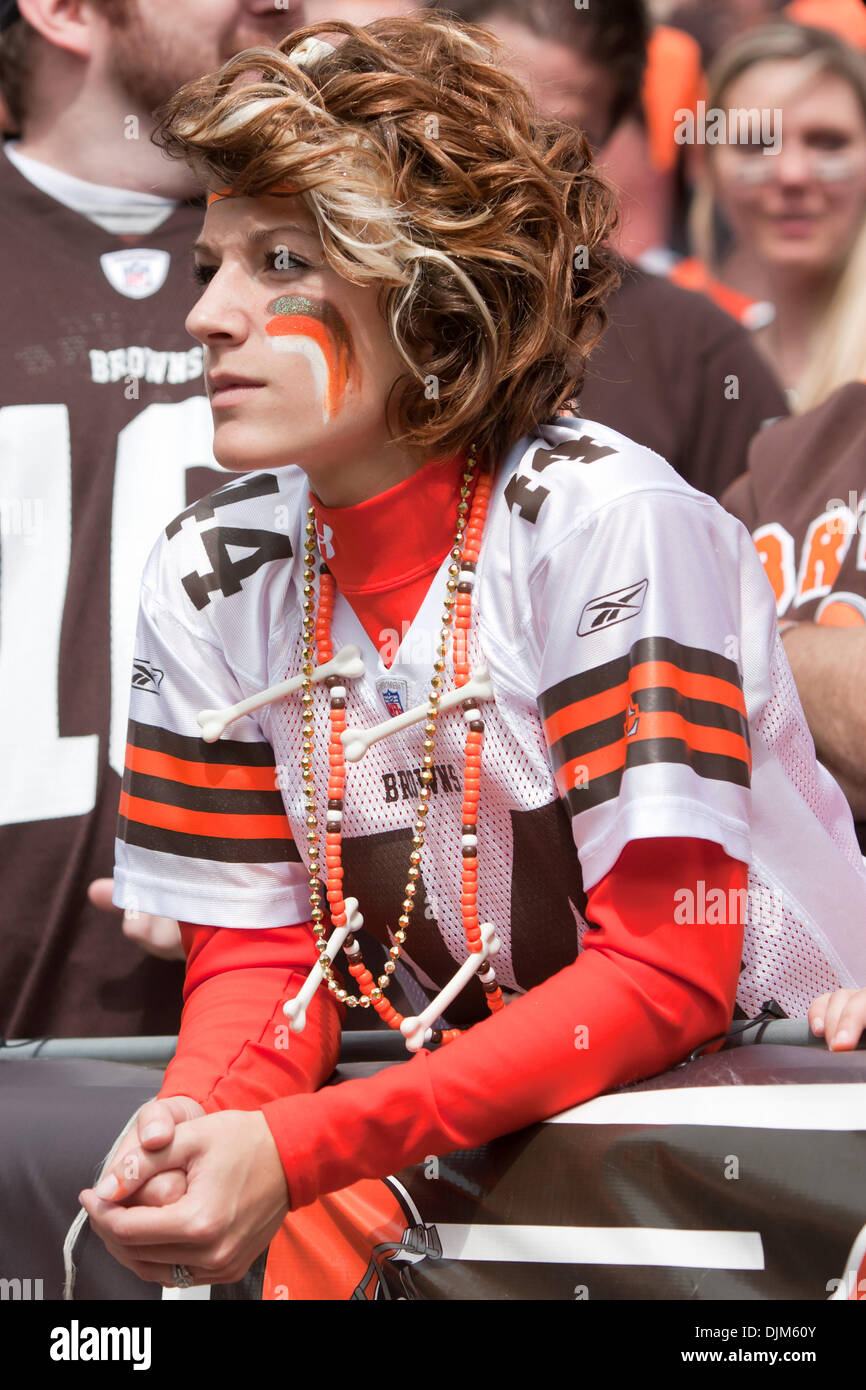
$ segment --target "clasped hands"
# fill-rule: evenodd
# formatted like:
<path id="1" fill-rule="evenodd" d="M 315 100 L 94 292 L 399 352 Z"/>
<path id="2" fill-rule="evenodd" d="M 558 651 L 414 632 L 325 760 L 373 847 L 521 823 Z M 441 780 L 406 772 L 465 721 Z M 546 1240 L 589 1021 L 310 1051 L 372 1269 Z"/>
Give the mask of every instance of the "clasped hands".
<path id="1" fill-rule="evenodd" d="M 197 1101 L 177 1095 L 147 1103 L 97 1188 L 78 1194 L 94 1228 L 113 1257 L 143 1280 L 175 1287 L 174 1266 L 184 1265 L 195 1284 L 232 1283 L 241 1279 L 280 1226 L 289 1206 L 289 1194 L 279 1154 L 262 1112 L 226 1111 L 208 1115 Z"/>

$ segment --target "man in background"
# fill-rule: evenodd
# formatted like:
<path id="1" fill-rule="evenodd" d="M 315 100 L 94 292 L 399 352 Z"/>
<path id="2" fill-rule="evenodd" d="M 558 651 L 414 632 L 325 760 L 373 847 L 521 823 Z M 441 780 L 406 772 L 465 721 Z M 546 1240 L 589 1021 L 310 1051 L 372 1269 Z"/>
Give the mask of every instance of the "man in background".
<path id="1" fill-rule="evenodd" d="M 254 44 L 275 44 L 304 21 L 298 0 L 83 0 L 3 0 L 0 11 L 0 89 L 13 135 L 0 152 L 0 194 L 5 212 L 0 282 L 8 347 L 0 389 L 0 1036 L 173 1034 L 179 1021 L 182 966 L 157 957 L 180 955 L 176 924 L 131 913 L 122 930 L 104 882 L 112 871 L 130 678 L 158 702 L 162 676 L 131 648 L 142 564 L 163 525 L 177 512 L 227 479 L 213 463 L 211 414 L 204 390 L 201 350 L 186 333 L 183 322 L 198 293 L 190 272 L 191 247 L 203 220 L 198 190 L 186 169 L 151 145 L 152 111 L 182 83 Z"/>

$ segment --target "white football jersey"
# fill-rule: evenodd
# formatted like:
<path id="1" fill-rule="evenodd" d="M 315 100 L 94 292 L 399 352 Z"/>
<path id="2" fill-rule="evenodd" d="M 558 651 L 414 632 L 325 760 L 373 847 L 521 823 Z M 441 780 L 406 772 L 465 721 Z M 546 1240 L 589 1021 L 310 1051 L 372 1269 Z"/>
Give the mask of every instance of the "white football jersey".
<path id="1" fill-rule="evenodd" d="M 494 923 L 503 945 L 494 966 L 505 990 L 524 991 L 574 960 L 585 928 L 586 891 L 610 871 L 627 842 L 646 837 L 704 837 L 750 865 L 748 902 L 716 902 L 705 884 L 683 884 L 671 911 L 687 931 L 747 917 L 738 1004 L 751 1013 L 771 996 L 797 1015 L 823 990 L 866 981 L 866 876 L 846 799 L 816 757 L 777 628 L 774 599 L 748 532 L 710 497 L 694 491 L 658 456 L 601 425 L 561 416 L 509 450 L 494 483 L 474 590 L 469 664 L 489 669 L 494 697 L 480 704 L 485 726 L 478 832 L 478 915 Z M 117 903 L 210 926 L 259 930 L 309 918 L 299 693 L 238 718 L 215 744 L 202 741 L 196 714 L 250 697 L 301 670 L 301 591 L 308 482 L 299 468 L 241 476 L 175 518 L 152 553 L 144 574 L 117 852 Z M 347 762 L 343 820 L 344 893 L 358 898 L 367 931 L 389 946 L 405 892 L 425 733 L 419 722 L 372 745 L 358 763 Z M 462 771 L 466 728 L 459 706 L 439 716 L 425 845 L 405 961 L 428 994 L 445 983 L 466 955 L 460 905 Z M 332 625 L 333 649 L 354 643 L 362 652 L 365 674 L 347 683 L 347 724 L 367 729 L 427 700 L 445 593 L 447 556 L 389 667 L 343 596 L 337 596 Z M 315 766 L 321 837 L 327 800 L 328 694 L 317 684 Z M 480 985 L 474 980 L 447 1015 L 457 1025 L 484 1015 Z M 442 692 L 455 685 L 449 661 Z"/>

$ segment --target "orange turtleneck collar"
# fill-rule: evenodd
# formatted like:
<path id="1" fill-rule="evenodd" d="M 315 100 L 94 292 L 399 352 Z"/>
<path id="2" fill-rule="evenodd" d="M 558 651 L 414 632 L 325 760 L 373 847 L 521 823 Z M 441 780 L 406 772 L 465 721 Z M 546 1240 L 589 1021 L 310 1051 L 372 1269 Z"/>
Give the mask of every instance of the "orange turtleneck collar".
<path id="1" fill-rule="evenodd" d="M 381 650 L 388 642 L 381 634 L 390 629 L 402 635 L 404 625 L 413 622 L 435 574 L 452 545 L 457 525 L 457 511 L 465 454 L 459 453 L 448 459 L 430 461 L 409 477 L 383 493 L 349 507 L 327 508 L 310 493 L 315 512 L 319 551 L 333 575 L 337 588 L 350 604 L 374 645 Z"/>

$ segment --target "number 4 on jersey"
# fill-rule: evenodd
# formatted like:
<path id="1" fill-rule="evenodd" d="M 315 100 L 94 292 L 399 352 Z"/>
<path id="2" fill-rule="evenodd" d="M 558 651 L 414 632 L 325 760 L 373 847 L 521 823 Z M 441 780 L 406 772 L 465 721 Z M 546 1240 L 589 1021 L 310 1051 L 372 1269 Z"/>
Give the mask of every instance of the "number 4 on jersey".
<path id="1" fill-rule="evenodd" d="M 217 525 L 207 529 L 200 527 L 199 536 L 212 570 L 203 576 L 194 570 L 181 578 L 184 588 L 198 611 L 206 607 L 212 593 L 219 593 L 225 597 L 240 593 L 243 581 L 269 561 L 293 557 L 293 552 L 288 537 L 280 533 L 256 528 L 243 528 Z M 260 474 L 241 482 L 228 484 L 202 499 L 179 516 L 165 529 L 169 539 L 178 533 L 184 520 L 192 518 L 199 522 L 214 518 L 216 509 L 247 499 L 279 491 L 279 486 L 275 476 L 268 474 Z M 229 554 L 229 547 L 251 552 L 239 558 Z"/>

